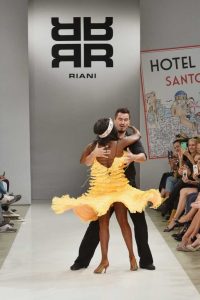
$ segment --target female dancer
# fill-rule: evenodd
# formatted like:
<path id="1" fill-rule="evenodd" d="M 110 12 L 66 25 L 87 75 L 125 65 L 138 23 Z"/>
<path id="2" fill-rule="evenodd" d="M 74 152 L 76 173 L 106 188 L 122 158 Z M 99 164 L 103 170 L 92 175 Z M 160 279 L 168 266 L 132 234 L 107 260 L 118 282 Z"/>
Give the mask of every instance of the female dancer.
<path id="1" fill-rule="evenodd" d="M 132 212 L 141 212 L 150 200 L 155 208 L 160 204 L 161 200 L 160 194 L 155 190 L 150 190 L 145 192 L 137 189 L 130 186 L 124 174 L 124 164 L 125 162 L 124 149 L 131 144 L 135 142 L 140 138 L 140 134 L 138 130 L 130 125 L 134 134 L 121 139 L 118 138 L 118 133 L 111 119 L 104 118 L 97 121 L 94 126 L 94 133 L 98 135 L 96 141 L 88 145 L 81 158 L 81 163 L 92 164 L 91 171 L 90 187 L 88 192 L 75 200 L 66 195 L 60 198 L 54 197 L 52 207 L 56 213 L 61 213 L 72 208 L 77 215 L 84 220 L 94 220 L 99 219 L 100 227 L 100 240 L 102 257 L 100 265 L 95 269 L 94 273 L 100 273 L 109 266 L 108 257 L 109 228 L 110 206 L 114 207 L 115 213 L 128 249 L 130 262 L 130 270 L 134 271 L 138 268 L 133 251 L 131 230 L 127 220 L 127 208 Z M 97 154 L 101 152 L 100 158 Z"/>

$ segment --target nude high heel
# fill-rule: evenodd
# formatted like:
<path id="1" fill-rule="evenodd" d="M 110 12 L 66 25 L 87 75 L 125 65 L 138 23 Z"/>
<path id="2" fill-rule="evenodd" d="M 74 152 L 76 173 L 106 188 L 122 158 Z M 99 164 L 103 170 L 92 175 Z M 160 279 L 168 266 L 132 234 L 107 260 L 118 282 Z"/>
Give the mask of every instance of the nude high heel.
<path id="1" fill-rule="evenodd" d="M 131 259 L 130 257 L 130 269 L 131 271 L 135 271 L 139 269 L 138 268 L 137 262 L 135 258 L 136 257 L 132 257 Z"/>
<path id="2" fill-rule="evenodd" d="M 100 264 L 94 271 L 95 274 L 100 274 L 104 271 L 105 274 L 107 269 L 109 265 L 109 263 L 107 262 L 104 263 L 100 263 Z"/>

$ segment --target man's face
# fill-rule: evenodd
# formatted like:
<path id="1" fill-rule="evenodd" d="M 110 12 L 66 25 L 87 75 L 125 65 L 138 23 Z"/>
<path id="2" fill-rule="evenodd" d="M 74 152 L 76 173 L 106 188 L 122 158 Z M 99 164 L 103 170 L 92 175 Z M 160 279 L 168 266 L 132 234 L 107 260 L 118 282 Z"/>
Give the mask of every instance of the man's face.
<path id="1" fill-rule="evenodd" d="M 181 144 L 179 142 L 175 142 L 177 143 L 174 143 L 174 151 L 177 153 L 181 152 Z"/>
<path id="2" fill-rule="evenodd" d="M 114 123 L 119 133 L 121 132 L 121 133 L 125 132 L 130 124 L 130 118 L 128 113 L 118 113 L 114 121 Z"/>

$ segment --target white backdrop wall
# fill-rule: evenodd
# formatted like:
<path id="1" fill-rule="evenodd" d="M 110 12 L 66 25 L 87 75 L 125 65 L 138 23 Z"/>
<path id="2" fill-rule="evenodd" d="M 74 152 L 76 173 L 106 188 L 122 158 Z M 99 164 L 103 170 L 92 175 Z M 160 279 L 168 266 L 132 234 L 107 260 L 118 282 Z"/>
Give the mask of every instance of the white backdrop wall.
<path id="1" fill-rule="evenodd" d="M 177 1 L 171 0 L 167 1 L 163 0 L 141 0 L 140 3 L 141 37 L 141 50 L 146 50 L 168 48 L 191 45 L 199 45 L 199 39 L 200 17 L 199 19 L 200 4 L 200 0 L 175 0 Z M 140 170 L 140 178 L 141 188 L 158 187 L 159 181 L 163 172 L 170 170 L 166 159 L 157 159 L 155 160 L 149 160 L 144 164 L 141 165 Z M 146 149 L 147 149 L 143 102 L 142 97 L 140 98 L 140 126 Z"/>
<path id="2" fill-rule="evenodd" d="M 131 110 L 135 125 L 139 125 L 139 25 L 139 1 L 104 1 L 100 3 L 96 1 L 44 1 L 30 0 L 29 5 L 29 27 L 30 83 L 31 133 L 31 154 L 33 185 L 32 190 L 34 199 L 49 198 L 53 195 L 67 192 L 77 194 L 83 189 L 79 186 L 84 181 L 86 172 L 84 167 L 80 167 L 78 159 L 83 148 L 93 137 L 91 129 L 94 122 L 98 117 L 112 115 L 118 106 L 128 106 Z M 0 5 L 0 62 L 1 66 L 0 79 L 0 100 L 1 104 L 0 117 L 1 154 L 0 158 L 1 172 L 5 171 L 11 182 L 11 190 L 16 193 L 22 193 L 23 197 L 21 203 L 30 203 L 31 198 L 30 187 L 30 156 L 28 70 L 27 21 L 27 0 L 9 1 L 1 0 Z M 96 64 L 93 70 L 97 71 L 98 77 L 94 80 L 89 80 L 69 82 L 63 75 L 68 73 L 70 69 L 69 64 L 61 67 L 59 71 L 52 70 L 50 50 L 53 44 L 50 33 L 51 29 L 50 17 L 59 16 L 65 20 L 73 16 L 89 16 L 94 17 L 96 21 L 102 22 L 102 18 L 109 15 L 114 17 L 112 46 L 114 46 L 114 70 L 107 70 L 101 65 Z M 199 33 L 200 21 L 199 17 L 200 5 L 199 0 L 179 0 L 175 1 L 153 0 L 140 0 L 141 24 L 141 50 L 199 44 Z M 150 160 L 141 165 L 141 183 L 143 188 L 157 186 L 161 175 L 168 167 L 166 158 L 158 160 Z M 140 122 L 144 143 L 147 150 L 144 122 L 143 102 L 140 97 Z"/>
<path id="3" fill-rule="evenodd" d="M 28 5 L 27 0 L 19 0 L 15 1 L 7 0 L 0 0 L 0 64 L 1 68 L 0 75 L 0 137 L 1 141 L 0 162 L 0 175 L 5 171 L 7 176 L 10 181 L 10 191 L 16 193 L 22 194 L 21 204 L 27 204 L 31 202 L 30 167 L 30 143 L 29 120 L 29 100 L 28 77 Z"/>
<path id="4" fill-rule="evenodd" d="M 131 111 L 134 123 L 139 126 L 139 75 L 140 53 L 140 30 L 139 1 L 128 0 L 120 1 L 112 0 L 108 1 L 86 0 L 70 0 L 66 1 L 62 0 L 30 0 L 29 5 L 29 53 L 30 75 L 30 101 L 31 123 L 31 154 L 32 176 L 32 191 L 33 199 L 49 199 L 54 195 L 60 195 L 66 192 L 76 196 L 85 189 L 81 187 L 86 178 L 86 168 L 79 165 L 79 158 L 82 151 L 87 144 L 95 138 L 92 130 L 94 122 L 99 118 L 112 116 L 118 107 L 127 106 Z M 97 62 L 93 64 L 91 69 L 74 69 L 71 62 L 60 63 L 60 68 L 51 68 L 51 49 L 55 42 L 51 37 L 51 17 L 59 17 L 61 22 L 71 23 L 74 17 L 91 17 L 93 22 L 104 22 L 105 17 L 113 17 L 113 39 L 108 42 L 112 44 L 114 51 L 113 60 L 114 68 L 105 68 L 104 62 Z M 76 72 L 80 73 L 91 72 L 96 73 L 97 79 L 69 79 L 67 74 Z"/>

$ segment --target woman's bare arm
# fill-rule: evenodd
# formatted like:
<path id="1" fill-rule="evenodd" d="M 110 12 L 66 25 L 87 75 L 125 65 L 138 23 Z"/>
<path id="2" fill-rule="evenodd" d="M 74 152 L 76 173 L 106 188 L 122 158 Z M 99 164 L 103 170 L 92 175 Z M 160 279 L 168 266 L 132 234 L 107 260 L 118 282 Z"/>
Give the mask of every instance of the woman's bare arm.
<path id="1" fill-rule="evenodd" d="M 129 128 L 131 128 L 133 132 L 133 134 L 129 136 L 124 137 L 121 141 L 124 148 L 138 141 L 141 137 L 141 135 L 138 129 L 133 126 L 130 125 Z"/>
<path id="2" fill-rule="evenodd" d="M 110 150 L 108 150 L 104 147 L 99 147 L 98 142 L 95 147 L 95 144 L 89 144 L 84 151 L 80 159 L 80 163 L 85 165 L 90 166 L 92 165 L 95 159 L 95 158 L 99 157 L 108 158 L 109 154 L 110 154 Z"/>

